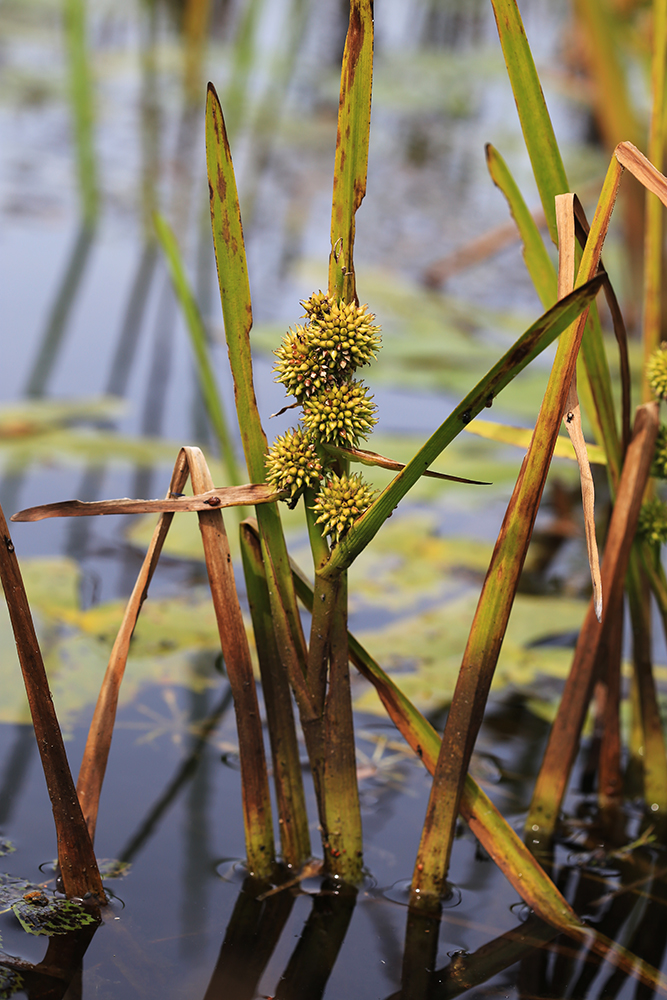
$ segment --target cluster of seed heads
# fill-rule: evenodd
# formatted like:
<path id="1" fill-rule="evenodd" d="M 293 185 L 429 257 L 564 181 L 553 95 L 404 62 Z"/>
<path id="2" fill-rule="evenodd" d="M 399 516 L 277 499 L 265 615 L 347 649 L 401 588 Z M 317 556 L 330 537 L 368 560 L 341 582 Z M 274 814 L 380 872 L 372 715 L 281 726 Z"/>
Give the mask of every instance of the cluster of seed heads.
<path id="1" fill-rule="evenodd" d="M 357 518 L 370 506 L 377 492 L 367 484 L 359 473 L 339 476 L 333 473 L 317 495 L 313 508 L 318 515 L 316 524 L 322 524 L 322 534 L 331 536 L 334 542 L 339 541 L 340 537 L 349 529 Z"/>
<path id="2" fill-rule="evenodd" d="M 294 329 L 290 329 L 286 335 L 280 348 L 275 352 L 278 362 L 275 367 L 276 380 L 284 385 L 287 393 L 300 399 L 306 399 L 318 393 L 327 386 L 336 384 L 335 374 L 328 369 L 326 364 L 309 346 L 307 328 L 299 325 Z"/>
<path id="3" fill-rule="evenodd" d="M 650 357 L 647 362 L 645 371 L 647 381 L 657 400 L 667 399 L 667 343 L 663 342 L 661 346 Z"/>
<path id="4" fill-rule="evenodd" d="M 287 333 L 280 347 L 275 353 L 277 360 L 275 368 L 276 380 L 284 385 L 288 393 L 299 398 L 308 398 L 319 393 L 324 386 L 345 381 L 359 368 L 373 360 L 380 345 L 379 326 L 373 325 L 374 315 L 369 312 L 366 305 L 358 306 L 352 303 L 338 302 L 318 291 L 303 303 L 308 321 L 306 326 L 298 325 Z"/>
<path id="5" fill-rule="evenodd" d="M 273 488 L 289 495 L 285 498 L 293 506 L 306 487 L 318 491 L 315 507 L 323 533 L 336 541 L 371 504 L 375 493 L 358 474 L 340 477 L 330 468 L 334 460 L 322 446 L 355 447 L 368 436 L 377 420 L 375 406 L 365 385 L 353 377 L 354 372 L 374 359 L 380 347 L 380 331 L 367 307 L 335 300 L 319 290 L 303 303 L 307 322 L 288 331 L 275 355 L 277 362 L 274 369 L 276 380 L 303 405 L 302 426 L 278 438 L 269 451 L 266 461 L 266 480 Z"/>
<path id="6" fill-rule="evenodd" d="M 640 511 L 637 529 L 637 535 L 648 542 L 661 545 L 667 543 L 667 504 L 657 498 L 643 504 Z"/>

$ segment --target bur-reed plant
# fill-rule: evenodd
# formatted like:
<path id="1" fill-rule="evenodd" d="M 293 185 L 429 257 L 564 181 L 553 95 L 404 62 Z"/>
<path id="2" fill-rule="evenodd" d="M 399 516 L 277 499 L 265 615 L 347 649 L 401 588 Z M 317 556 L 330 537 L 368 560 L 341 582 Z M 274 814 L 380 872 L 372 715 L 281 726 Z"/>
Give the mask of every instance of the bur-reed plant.
<path id="1" fill-rule="evenodd" d="M 212 84 L 206 99 L 206 146 L 213 238 L 237 415 L 250 486 L 215 489 L 197 449 L 183 449 L 165 501 L 71 502 L 25 512 L 22 518 L 156 510 L 162 515 L 117 641 L 98 709 L 104 724 L 91 730 L 91 776 L 80 777 L 79 797 L 95 803 L 86 813 L 91 834 L 128 643 L 174 511 L 197 510 L 228 675 L 234 692 L 239 730 L 248 869 L 262 880 L 276 876 L 268 787 L 256 696 L 220 508 L 254 502 L 256 517 L 241 524 L 243 562 L 267 708 L 284 861 L 299 867 L 311 853 L 290 690 L 296 702 L 313 778 L 326 872 L 353 898 L 362 873 L 362 843 L 349 672 L 351 662 L 373 683 L 392 720 L 435 778 L 413 877 L 403 982 L 408 991 L 415 986 L 419 963 L 434 961 L 434 944 L 422 951 L 424 922 L 438 917 L 447 877 L 456 821 L 459 813 L 526 902 L 544 921 L 634 974 L 653 987 L 665 988 L 659 974 L 585 924 L 571 908 L 534 856 L 553 837 L 595 679 L 607 688 L 600 768 L 606 806 L 620 789 L 618 739 L 619 656 L 612 656 L 625 585 L 637 634 L 642 625 L 644 573 L 667 620 L 667 582 L 658 557 L 658 519 L 640 511 L 658 436 L 658 402 L 643 403 L 630 430 L 629 380 L 624 326 L 601 256 L 623 172 L 627 170 L 666 205 L 667 179 L 628 141 L 616 147 L 590 227 L 576 198 L 572 196 L 515 0 L 493 0 L 500 39 L 551 237 L 559 249 L 557 274 L 516 185 L 497 150 L 486 149 L 491 176 L 506 196 L 524 244 L 524 257 L 546 311 L 477 383 L 405 467 L 362 448 L 376 421 L 370 390 L 356 376 L 381 347 L 378 323 L 357 295 L 353 253 L 356 215 L 366 190 L 373 51 L 371 0 L 352 0 L 341 78 L 327 289 L 304 301 L 304 322 L 290 330 L 276 352 L 276 376 L 301 408 L 301 422 L 269 447 L 256 404 L 250 343 L 252 312 L 240 209 L 223 109 Z M 347 630 L 347 570 L 422 475 L 462 430 L 557 337 L 560 341 L 540 413 L 505 517 L 478 604 L 443 737 L 436 732 Z M 530 851 L 467 772 L 556 443 L 562 419 L 570 428 L 581 471 L 594 591 L 527 819 Z M 160 218 L 156 223 L 195 348 L 204 398 L 234 481 L 233 449 L 214 381 L 201 321 L 172 233 Z M 659 822 L 667 809 L 667 771 L 651 662 L 635 655 L 638 720 L 651 755 L 643 774 L 646 802 Z M 581 426 L 575 374 L 580 353 L 579 388 L 606 463 L 614 508 L 604 548 L 601 582 L 595 568 L 596 548 L 590 473 Z M 289 560 L 277 502 L 303 503 L 313 559 L 314 586 Z M 603 287 L 611 308 L 623 371 L 623 404 L 617 413 L 595 296 Z M 378 496 L 349 465 L 355 461 L 398 469 L 395 478 Z M 654 123 L 664 118 L 661 72 L 654 74 Z M 309 641 L 304 635 L 298 599 L 312 612 Z M 656 282 L 646 282 L 646 313 L 656 309 Z M 654 280 L 660 252 L 653 235 L 649 253 Z M 196 496 L 179 496 L 188 473 Z M 646 336 L 655 347 L 655 317 Z M 655 60 L 665 60 L 664 47 L 656 46 Z"/>

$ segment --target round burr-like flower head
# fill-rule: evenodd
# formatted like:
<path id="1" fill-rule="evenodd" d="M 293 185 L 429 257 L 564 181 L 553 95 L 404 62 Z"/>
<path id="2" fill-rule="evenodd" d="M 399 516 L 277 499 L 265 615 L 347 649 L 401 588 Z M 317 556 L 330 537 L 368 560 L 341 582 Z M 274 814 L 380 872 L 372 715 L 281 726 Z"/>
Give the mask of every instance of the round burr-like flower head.
<path id="1" fill-rule="evenodd" d="M 637 535 L 649 542 L 656 544 L 663 544 L 667 542 L 667 504 L 657 498 L 645 503 L 641 507 L 637 529 Z"/>
<path id="2" fill-rule="evenodd" d="M 321 524 L 322 534 L 331 536 L 333 542 L 338 542 L 341 537 L 368 508 L 372 503 L 377 492 L 365 482 L 359 473 L 339 476 L 334 473 L 331 478 L 322 487 L 316 498 L 313 508 L 318 515 L 316 523 Z"/>
<path id="3" fill-rule="evenodd" d="M 323 392 L 304 400 L 303 422 L 310 433 L 319 441 L 345 447 L 354 447 L 369 434 L 377 419 L 375 415 L 377 409 L 363 383 L 357 380 L 331 386 Z"/>
<path id="4" fill-rule="evenodd" d="M 309 345 L 309 330 L 302 326 L 296 326 L 295 330 L 289 329 L 281 345 L 274 353 L 278 360 L 274 369 L 276 381 L 284 385 L 288 393 L 300 399 L 307 398 L 335 382 L 335 377 L 323 361 Z"/>
<path id="5" fill-rule="evenodd" d="M 381 345 L 379 326 L 372 324 L 375 318 L 366 305 L 358 306 L 353 303 L 338 302 L 319 291 L 302 303 L 308 318 L 307 335 L 310 349 L 333 371 L 339 376 L 339 380 L 374 359 Z"/>
<path id="6" fill-rule="evenodd" d="M 658 432 L 651 471 L 651 475 L 656 478 L 667 479 L 667 425 L 661 424 Z"/>
<path id="7" fill-rule="evenodd" d="M 663 343 L 649 358 L 646 365 L 646 377 L 649 385 L 657 400 L 667 399 L 667 344 Z"/>
<path id="8" fill-rule="evenodd" d="M 294 499 L 307 486 L 316 488 L 319 484 L 322 474 L 322 466 L 315 443 L 302 428 L 288 430 L 285 434 L 277 438 L 269 450 L 265 462 L 267 483 L 277 491 L 288 491 L 290 499 Z"/>

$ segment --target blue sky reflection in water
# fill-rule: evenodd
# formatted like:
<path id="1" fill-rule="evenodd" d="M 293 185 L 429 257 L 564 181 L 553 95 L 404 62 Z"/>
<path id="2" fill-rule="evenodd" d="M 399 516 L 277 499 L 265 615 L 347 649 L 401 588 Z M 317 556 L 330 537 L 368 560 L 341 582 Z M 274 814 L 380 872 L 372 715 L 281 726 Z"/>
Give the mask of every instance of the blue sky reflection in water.
<path id="1" fill-rule="evenodd" d="M 340 51 L 344 36 L 343 5 L 331 1 L 256 3 L 259 15 L 246 70 L 233 60 L 233 41 L 247 7 L 244 3 L 213 4 L 210 44 L 191 93 L 184 84 L 179 4 L 88 3 L 88 43 L 94 83 L 94 141 L 101 196 L 97 223 L 83 243 L 65 49 L 58 5 L 42 0 L 4 4 L 0 32 L 0 251 L 3 279 L 3 401 L 91 399 L 112 392 L 125 402 L 120 416 L 65 420 L 43 436 L 14 430 L 0 437 L 0 499 L 7 511 L 58 499 L 161 495 L 179 444 L 211 441 L 195 389 L 190 349 L 145 218 L 158 203 L 177 229 L 211 334 L 217 374 L 232 417 L 232 402 L 206 215 L 203 132 L 203 84 L 212 78 L 225 104 L 240 185 L 256 323 L 257 396 L 269 438 L 289 427 L 290 415 L 269 419 L 284 401 L 271 376 L 271 349 L 300 314 L 299 300 L 325 283 Z M 505 204 L 485 173 L 483 144 L 490 140 L 502 151 L 527 196 L 537 202 L 488 5 L 394 1 L 376 4 L 376 63 L 368 193 L 357 220 L 358 287 L 384 327 L 385 348 L 371 375 L 381 422 L 372 447 L 405 461 L 451 406 L 539 311 L 514 243 L 479 266 L 452 275 L 441 295 L 421 286 L 428 267 L 507 218 Z M 242 884 L 243 836 L 233 717 L 205 625 L 196 640 L 175 630 L 161 645 L 150 633 L 135 650 L 137 678 L 121 710 L 98 825 L 98 854 L 133 863 L 126 879 L 108 883 L 119 898 L 85 956 L 81 997 L 203 997 L 220 996 L 229 952 L 220 948 Z M 432 632 L 425 667 L 447 654 L 455 663 L 486 549 L 494 537 L 520 461 L 519 452 L 472 439 L 449 449 L 441 471 L 494 481 L 485 491 L 426 482 L 386 529 L 394 547 L 381 545 L 354 569 L 353 628 L 378 642 L 397 628 L 407 646 L 438 618 L 449 622 L 450 633 Z M 359 713 L 359 762 L 368 873 L 325 995 L 381 998 L 399 989 L 406 912 L 401 900 L 417 846 L 429 785 L 425 772 L 381 716 Z M 120 605 L 109 604 L 130 592 L 147 536 L 144 525 L 102 520 L 15 525 L 14 538 L 19 556 L 65 558 L 72 601 L 37 601 L 38 627 L 52 658 L 54 690 L 83 665 L 75 705 L 59 700 L 75 774 L 90 713 L 86 693 L 102 672 Z M 507 814 L 521 815 L 549 710 L 530 686 L 544 669 L 556 686 L 567 657 L 548 648 L 503 682 L 517 689 L 482 732 L 476 768 Z M 37 882 L 55 850 L 48 802 L 26 718 L 8 696 L 0 730 L 0 832 L 16 844 L 2 869 Z M 438 966 L 517 925 L 515 893 L 462 829 L 451 872 L 461 901 L 444 912 Z M 184 527 L 163 560 L 151 592 L 165 601 L 186 593 L 200 614 L 204 576 L 196 532 Z M 582 185 L 603 170 L 603 154 L 581 143 L 586 118 L 580 107 L 547 86 L 550 111 Z M 258 995 L 273 995 L 312 908 L 316 879 L 297 895 L 257 987 Z M 566 6 L 532 1 L 522 10 L 540 69 L 554 68 Z M 417 677 L 415 698 L 440 717 L 450 689 L 391 640 L 385 642 L 394 670 Z M 516 423 L 530 424 L 548 369 L 538 364 L 493 410 Z M 45 942 L 25 935 L 9 912 L 0 917 L 2 948 L 35 963 L 43 957 Z M 564 546 L 564 565 L 549 586 L 556 590 L 582 570 L 577 543 Z M 516 996 L 515 976 L 501 973 L 469 995 Z M 400 585 L 409 536 L 422 548 L 421 570 Z M 201 720 L 218 712 L 219 720 L 204 742 L 198 736 Z M 303 557 L 303 530 L 288 514 L 290 536 Z M 46 337 L 60 322 L 56 348 L 44 364 Z M 523 626 L 515 641 L 520 650 L 538 638 Z M 110 459 L 100 434 L 119 435 Z M 355 694 L 369 710 L 369 692 L 356 680 Z M 151 437 L 140 458 L 128 441 Z M 12 648 L 3 625 L 3 657 Z"/>

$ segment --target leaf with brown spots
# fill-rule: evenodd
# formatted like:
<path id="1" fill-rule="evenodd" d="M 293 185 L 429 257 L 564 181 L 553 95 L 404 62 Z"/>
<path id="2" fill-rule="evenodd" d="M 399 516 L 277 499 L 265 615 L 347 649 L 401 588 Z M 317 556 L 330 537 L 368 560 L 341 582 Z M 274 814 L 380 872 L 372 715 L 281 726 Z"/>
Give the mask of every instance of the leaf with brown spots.
<path id="1" fill-rule="evenodd" d="M 352 0 L 350 7 L 350 18 L 343 59 L 334 176 L 331 231 L 331 252 L 329 262 L 329 295 L 350 302 L 356 299 L 356 291 L 353 258 L 355 231 L 355 215 L 366 192 L 373 64 L 373 21 L 371 0 Z"/>

